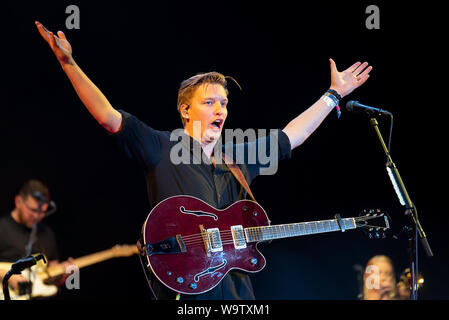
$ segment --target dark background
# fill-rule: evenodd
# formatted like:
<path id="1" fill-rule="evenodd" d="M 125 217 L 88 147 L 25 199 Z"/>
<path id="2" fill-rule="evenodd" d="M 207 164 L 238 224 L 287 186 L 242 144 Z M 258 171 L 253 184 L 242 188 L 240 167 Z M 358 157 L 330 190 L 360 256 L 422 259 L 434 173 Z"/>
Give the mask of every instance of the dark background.
<path id="1" fill-rule="evenodd" d="M 116 244 L 135 243 L 149 210 L 144 177 L 134 165 L 122 156 L 110 138 L 85 109 L 49 48 L 35 28 L 34 21 L 39 20 L 51 31 L 63 30 L 72 45 L 74 59 L 114 106 L 132 113 L 156 129 L 171 130 L 181 126 L 176 109 L 176 95 L 180 82 L 196 73 L 214 70 L 234 77 L 243 88 L 243 93 L 231 84 L 227 128 L 281 128 L 318 99 L 330 85 L 329 58 L 333 57 L 340 72 L 357 61 L 367 61 L 374 67 L 368 82 L 342 101 L 341 106 L 351 99 L 392 111 L 394 122 L 391 152 L 412 200 L 418 208 L 421 222 L 435 255 L 429 259 L 420 246 L 419 266 L 426 282 L 420 293 L 421 299 L 449 299 L 447 231 L 449 224 L 446 200 L 446 125 L 447 94 L 441 32 L 444 25 L 441 8 L 396 2 L 395 6 L 382 2 L 305 1 L 295 5 L 279 2 L 244 4 L 236 2 L 142 2 L 138 1 L 102 2 L 59 1 L 28 4 L 9 2 L 3 4 L 2 70 L 0 135 L 2 149 L 0 212 L 7 214 L 12 210 L 14 193 L 27 178 L 39 178 L 49 186 L 59 211 L 45 221 L 57 232 L 61 258 L 77 257 L 109 248 Z M 258 177 L 251 186 L 256 198 L 266 210 L 273 224 L 330 219 L 338 212 L 344 217 L 356 216 L 365 208 L 380 208 L 387 211 L 393 220 L 393 232 L 397 233 L 407 221 L 385 170 L 385 156 L 367 116 L 343 111 L 340 120 L 333 111 L 317 131 L 300 147 L 294 150 L 291 159 L 281 163 L 277 175 Z M 359 230 L 274 241 L 262 249 L 268 261 L 264 270 L 252 276 L 257 299 L 357 299 L 358 285 L 354 265 L 364 265 L 374 254 L 385 254 L 393 258 L 398 275 L 409 265 L 407 237 L 370 240 Z M 81 270 L 80 290 L 63 290 L 61 298 L 149 298 L 150 294 L 137 256 L 110 260 Z M 380 8 L 380 30 L 367 30 L 365 7 L 374 3 Z M 65 9 L 71 3 L 80 7 L 80 30 L 67 30 Z M 380 130 L 387 140 L 390 126 L 388 118 L 378 118 Z"/>

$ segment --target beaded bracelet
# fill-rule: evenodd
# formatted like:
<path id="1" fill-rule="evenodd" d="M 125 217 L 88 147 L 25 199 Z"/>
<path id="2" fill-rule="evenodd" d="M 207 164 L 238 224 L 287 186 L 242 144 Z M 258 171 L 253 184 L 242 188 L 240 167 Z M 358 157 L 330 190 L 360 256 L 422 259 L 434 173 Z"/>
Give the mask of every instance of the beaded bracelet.
<path id="1" fill-rule="evenodd" d="M 339 100 L 343 99 L 342 98 L 338 93 L 338 92 L 332 89 L 329 89 L 325 92 L 328 92 L 332 94 Z"/>

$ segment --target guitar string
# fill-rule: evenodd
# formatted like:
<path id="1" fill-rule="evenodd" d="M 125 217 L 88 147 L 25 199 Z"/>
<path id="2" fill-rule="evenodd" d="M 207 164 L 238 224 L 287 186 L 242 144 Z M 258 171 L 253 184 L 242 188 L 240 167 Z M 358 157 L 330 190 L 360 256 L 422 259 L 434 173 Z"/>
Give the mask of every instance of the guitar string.
<path id="1" fill-rule="evenodd" d="M 257 232 L 253 232 L 248 234 L 248 238 L 253 239 L 260 239 L 261 236 L 269 236 L 269 239 L 273 239 L 277 236 L 298 236 L 310 234 L 315 233 L 312 231 L 308 233 L 305 229 L 303 233 L 300 229 L 289 230 L 285 230 L 285 227 L 282 231 L 282 229 L 275 230 L 281 232 L 267 232 L 262 234 L 261 230 L 257 230 Z M 187 245 L 197 244 L 204 245 L 204 238 L 200 237 L 196 239 L 191 239 L 183 242 Z M 229 243 L 234 243 L 234 237 L 230 238 L 228 234 L 227 236 L 222 236 L 221 240 L 222 244 Z M 331 229 L 328 231 L 336 231 L 339 229 Z"/>
<path id="2" fill-rule="evenodd" d="M 182 235 L 182 239 L 186 245 L 187 244 L 197 241 L 203 242 L 203 235 L 201 234 L 193 234 L 195 235 L 183 236 Z M 220 238 L 222 238 L 222 242 L 224 240 L 233 240 L 233 237 L 231 238 L 228 237 L 233 235 L 233 234 L 232 230 L 227 230 L 223 231 L 220 231 Z M 263 231 L 264 230 L 259 230 L 259 227 L 256 227 L 252 228 L 246 228 L 251 230 L 247 230 L 249 236 L 260 235 Z"/>
<path id="3" fill-rule="evenodd" d="M 288 232 L 300 230 L 301 225 L 307 232 L 307 226 L 311 225 L 318 229 L 323 229 L 315 222 L 307 222 L 303 223 L 295 224 L 291 225 L 289 224 L 273 226 L 265 226 L 251 227 L 245 228 L 246 232 L 249 233 L 254 232 L 259 233 L 264 231 L 271 232 L 278 232 L 276 231 L 284 232 Z M 202 238 L 203 234 L 199 233 L 185 236 L 182 236 L 182 239 L 186 241 L 191 240 L 197 238 Z M 219 231 L 220 235 L 225 235 L 234 232 L 231 230 L 226 230 L 222 231 Z M 362 216 L 358 218 L 354 218 L 355 222 L 359 222 L 360 220 L 364 221 L 365 220 Z M 321 222 L 335 222 L 335 220 L 325 220 Z M 333 228 L 329 228 L 329 231 L 333 231 Z M 270 228 L 267 230 L 263 230 L 263 228 Z M 309 227 L 312 231 L 313 231 L 313 227 Z M 369 217 L 372 218 L 374 217 Z"/>
<path id="4" fill-rule="evenodd" d="M 309 227 L 312 232 L 308 232 L 307 227 L 310 225 L 315 226 L 316 229 L 320 229 L 318 223 L 310 223 L 304 223 L 289 225 L 291 224 L 284 225 L 270 226 L 250 227 L 245 229 L 248 237 L 252 237 L 257 236 L 258 239 L 262 233 L 265 235 L 272 235 L 277 234 L 290 236 L 293 230 L 293 235 L 297 235 L 307 234 L 314 233 L 313 227 Z M 200 242 L 204 242 L 204 234 L 198 233 L 200 234 L 195 234 L 184 236 L 182 238 L 186 245 L 191 244 L 197 241 Z M 232 235 L 233 230 L 225 230 L 223 231 L 219 231 L 220 237 L 223 237 L 222 241 L 226 241 L 226 236 Z M 334 231 L 334 228 L 329 228 L 329 230 L 324 231 Z M 301 229 L 302 225 L 304 229 L 304 233 Z M 336 220 L 327 220 L 332 222 Z"/>
<path id="5" fill-rule="evenodd" d="M 258 237 L 262 235 L 276 235 L 278 234 L 282 236 L 285 235 L 298 235 L 298 231 L 300 232 L 299 235 L 304 234 L 308 234 L 307 230 L 303 230 L 306 232 L 302 232 L 299 228 L 294 229 L 290 228 L 288 230 L 284 228 L 277 228 L 274 230 L 262 230 L 257 228 L 253 228 L 253 230 L 247 230 L 248 237 Z M 203 235 L 199 234 L 195 235 L 181 237 L 186 245 L 190 243 L 197 242 L 204 242 Z M 233 235 L 231 231 L 223 231 L 219 233 L 223 241 L 228 240 L 232 240 L 228 237 Z M 314 232 L 309 232 L 312 233 Z"/>
<path id="6" fill-rule="evenodd" d="M 280 225 L 276 226 L 267 226 L 253 227 L 245 228 L 246 232 L 249 233 L 254 232 L 258 233 L 266 231 L 267 232 L 278 232 L 276 231 L 287 232 L 295 231 L 301 228 L 299 227 L 301 226 Z M 196 234 L 194 234 L 185 236 L 181 236 L 183 240 L 189 240 L 193 238 L 202 238 L 203 235 L 200 233 Z M 222 231 L 219 231 L 220 235 L 224 235 L 228 233 L 232 233 L 234 231 L 230 230 L 226 230 Z M 262 228 L 270 228 L 266 230 Z M 308 227 L 303 227 L 306 228 Z"/>
<path id="7" fill-rule="evenodd" d="M 203 239 L 203 235 L 199 234 L 201 235 L 196 235 L 195 237 L 191 237 L 186 239 L 186 238 L 182 236 L 182 239 L 184 243 L 188 243 L 192 241 L 198 241 L 198 240 L 202 241 Z M 222 238 L 232 236 L 232 234 L 231 233 L 227 234 L 220 233 L 220 238 Z"/>
<path id="8" fill-rule="evenodd" d="M 275 236 L 262 240 L 274 239 L 277 235 L 282 236 L 298 236 L 316 233 L 314 232 L 313 227 L 309 227 L 310 232 L 307 230 L 310 225 L 315 227 L 317 229 L 323 229 L 322 225 L 320 226 L 315 222 L 305 222 L 305 223 L 268 226 L 262 226 L 245 228 L 246 236 L 250 239 L 260 239 L 261 236 Z M 185 236 L 181 236 L 186 246 L 190 246 L 191 247 L 196 245 L 200 246 L 204 246 L 204 234 L 199 233 Z M 233 234 L 233 230 L 226 230 L 222 231 L 219 231 L 221 242 L 223 244 L 231 244 L 235 242 L 234 237 L 230 238 Z M 358 222 L 365 220 L 362 216 L 354 219 L 354 222 Z M 335 229 L 331 227 L 327 231 L 325 227 L 323 232 L 332 231 L 336 231 L 340 228 Z M 364 225 L 361 227 L 377 227 L 379 226 Z M 322 222 L 334 222 L 337 220 L 326 220 Z M 304 230 L 300 230 L 302 226 Z M 243 236 L 246 242 L 245 236 Z"/>
<path id="9" fill-rule="evenodd" d="M 189 245 L 197 243 L 204 243 L 203 239 L 200 239 L 196 240 L 187 242 L 183 242 L 186 244 L 184 245 Z M 226 241 L 230 241 L 234 242 L 234 239 L 232 238 L 223 238 L 221 241 L 222 243 Z"/>
<path id="10" fill-rule="evenodd" d="M 263 235 L 259 232 L 253 234 L 249 234 L 249 239 L 251 239 L 249 242 L 260 240 L 265 240 L 275 239 L 279 236 L 300 236 L 304 235 L 313 234 L 313 229 L 309 232 L 306 230 L 302 231 L 297 229 L 292 231 L 296 231 L 292 234 L 291 231 L 293 230 L 288 230 L 288 231 L 279 229 L 280 233 L 270 232 L 272 233 L 265 233 L 261 239 L 260 236 Z M 204 246 L 204 241 L 202 237 L 200 239 L 187 241 L 185 242 L 186 246 L 193 247 L 200 247 Z M 220 240 L 222 245 L 229 244 L 234 244 L 235 242 L 234 238 L 224 237 Z M 340 229 L 330 229 L 326 231 L 337 231 Z M 268 238 L 264 238 L 264 236 L 268 236 Z M 298 230 L 301 233 L 297 233 Z"/>
<path id="11" fill-rule="evenodd" d="M 195 244 L 191 244 L 187 246 L 189 248 L 204 247 L 204 244 L 202 243 L 197 243 Z M 234 244 L 234 241 L 225 241 L 227 242 L 222 242 L 222 245 L 229 245 Z"/>
<path id="12" fill-rule="evenodd" d="M 260 233 L 247 235 L 250 240 L 250 241 L 245 240 L 245 242 L 249 242 L 275 239 L 279 236 L 279 237 L 290 236 L 300 236 L 313 234 L 316 232 L 304 232 L 300 231 L 300 233 L 283 232 L 279 233 L 270 233 L 262 234 Z M 185 241 L 186 246 L 190 246 L 195 245 L 204 246 L 204 240 L 202 238 L 195 240 Z M 223 244 L 230 244 L 235 243 L 235 242 L 234 238 L 227 238 L 223 237 L 221 240 L 222 245 Z M 337 231 L 340 229 L 333 229 L 331 230 L 326 230 L 329 231 Z"/>
<path id="13" fill-rule="evenodd" d="M 251 236 L 256 235 L 260 235 L 261 233 L 270 234 L 280 233 L 281 234 L 289 235 L 292 233 L 297 234 L 298 230 L 302 235 L 301 225 L 296 226 L 296 225 L 281 225 L 277 226 L 272 226 L 252 227 L 245 229 L 248 235 Z M 187 243 L 192 240 L 203 240 L 203 234 L 194 234 L 192 235 L 182 236 L 183 241 Z M 225 230 L 219 232 L 222 237 L 227 235 L 232 234 L 232 230 Z M 309 234 L 307 231 L 307 226 L 303 226 L 304 234 Z M 325 231 L 334 231 L 333 227 L 328 230 L 325 229 Z M 308 227 L 311 231 L 312 234 L 314 231 L 312 227 Z M 316 225 L 315 226 L 316 229 L 320 229 Z M 263 230 L 267 227 L 270 229 Z"/>
<path id="14" fill-rule="evenodd" d="M 264 231 L 271 232 L 279 232 L 277 231 L 283 232 L 300 231 L 301 227 L 307 231 L 308 227 L 312 232 L 315 226 L 316 229 L 323 229 L 323 226 L 322 224 L 321 226 L 316 222 L 304 222 L 306 223 L 292 224 L 287 224 L 271 226 L 265 226 L 251 227 L 245 228 L 246 232 L 260 232 Z M 194 234 L 181 237 L 184 239 L 189 239 L 192 237 L 201 237 L 202 235 L 200 232 L 199 234 Z M 232 230 L 223 230 L 225 231 L 220 231 L 220 235 L 227 233 L 232 233 Z M 325 220 L 321 222 L 336 222 L 336 220 Z M 333 231 L 332 225 L 329 229 L 329 231 Z M 323 230 L 327 230 L 325 226 Z M 262 229 L 264 228 L 269 228 L 266 230 Z"/>
<path id="15" fill-rule="evenodd" d="M 289 236 L 299 236 L 313 234 L 316 232 L 302 232 L 300 231 L 299 233 L 295 232 L 294 233 L 290 232 L 270 233 L 264 233 L 266 234 L 259 233 L 249 234 L 248 237 L 250 239 L 264 239 L 262 240 L 274 239 L 278 237 Z M 204 240 L 205 239 L 201 238 L 193 240 L 185 241 L 183 242 L 187 245 L 198 244 L 204 244 Z M 230 240 L 232 244 L 235 241 L 233 237 L 228 237 L 230 236 L 225 237 L 225 236 L 221 238 L 221 242 L 224 243 Z M 337 231 L 340 229 L 334 229 L 332 230 L 328 230 L 331 231 Z"/>
<path id="16" fill-rule="evenodd" d="M 204 243 L 201 239 L 200 241 L 196 242 L 189 243 L 188 245 L 186 244 L 189 248 L 193 248 L 204 247 Z M 235 244 L 235 241 L 232 239 L 228 239 L 230 240 L 223 240 L 221 244 L 223 245 L 234 244 Z M 299 236 L 311 234 L 312 233 L 302 233 L 293 235 L 294 236 Z M 276 239 L 276 237 L 269 237 L 271 238 L 260 239 L 261 240 L 259 241 Z M 258 241 L 259 239 L 255 239 L 251 241 L 248 241 L 244 240 L 247 242 L 251 242 Z M 335 229 L 337 230 L 331 230 L 333 231 L 337 231 L 340 229 Z M 282 234 L 279 236 L 283 236 Z"/>
<path id="17" fill-rule="evenodd" d="M 197 234 L 188 235 L 186 236 L 182 236 L 183 241 L 185 239 L 190 239 L 192 237 L 201 237 L 202 235 L 201 233 L 197 233 Z M 232 233 L 232 230 L 226 230 L 222 231 L 219 231 L 220 235 L 230 233 Z"/>
<path id="18" fill-rule="evenodd" d="M 263 235 L 259 234 L 250 235 L 249 237 L 250 241 L 246 241 L 244 238 L 245 242 L 250 242 L 259 240 L 265 240 L 276 239 L 278 235 L 279 236 L 281 237 L 286 236 L 299 236 L 311 234 L 312 233 L 299 233 L 291 234 L 293 233 L 285 234 L 287 233 L 279 234 L 267 234 Z M 195 245 L 204 246 L 204 242 L 203 239 L 199 239 L 195 241 L 193 241 L 185 242 L 186 246 L 190 246 Z M 230 244 L 235 243 L 235 242 L 234 238 L 228 238 L 230 237 L 226 238 L 222 238 L 221 240 L 221 244 Z M 336 231 L 338 230 L 333 230 Z"/>
<path id="19" fill-rule="evenodd" d="M 204 244 L 204 242 L 202 241 L 196 241 L 198 242 L 192 242 L 184 244 L 187 246 L 194 244 Z M 222 240 L 221 243 L 230 242 L 232 242 L 233 244 L 234 240 L 232 239 L 224 239 L 226 240 Z"/>

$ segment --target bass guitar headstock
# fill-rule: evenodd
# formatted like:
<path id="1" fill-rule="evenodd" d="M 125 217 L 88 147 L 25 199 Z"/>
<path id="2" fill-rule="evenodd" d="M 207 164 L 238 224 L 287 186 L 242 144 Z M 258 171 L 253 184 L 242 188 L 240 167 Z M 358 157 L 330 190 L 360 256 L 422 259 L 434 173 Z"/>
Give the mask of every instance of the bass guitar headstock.
<path id="1" fill-rule="evenodd" d="M 367 234 L 370 239 L 385 239 L 387 236 L 391 228 L 391 220 L 388 214 L 380 209 L 365 209 L 360 213 L 359 217 L 355 218 L 356 227 L 361 229 Z"/>

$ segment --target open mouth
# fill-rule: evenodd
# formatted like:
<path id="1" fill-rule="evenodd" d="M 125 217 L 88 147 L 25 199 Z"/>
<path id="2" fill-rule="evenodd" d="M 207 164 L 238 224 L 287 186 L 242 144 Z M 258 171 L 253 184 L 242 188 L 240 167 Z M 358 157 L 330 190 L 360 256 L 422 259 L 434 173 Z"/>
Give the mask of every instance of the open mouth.
<path id="1" fill-rule="evenodd" d="M 213 128 L 220 129 L 223 123 L 223 119 L 217 119 L 211 123 L 211 125 Z"/>

